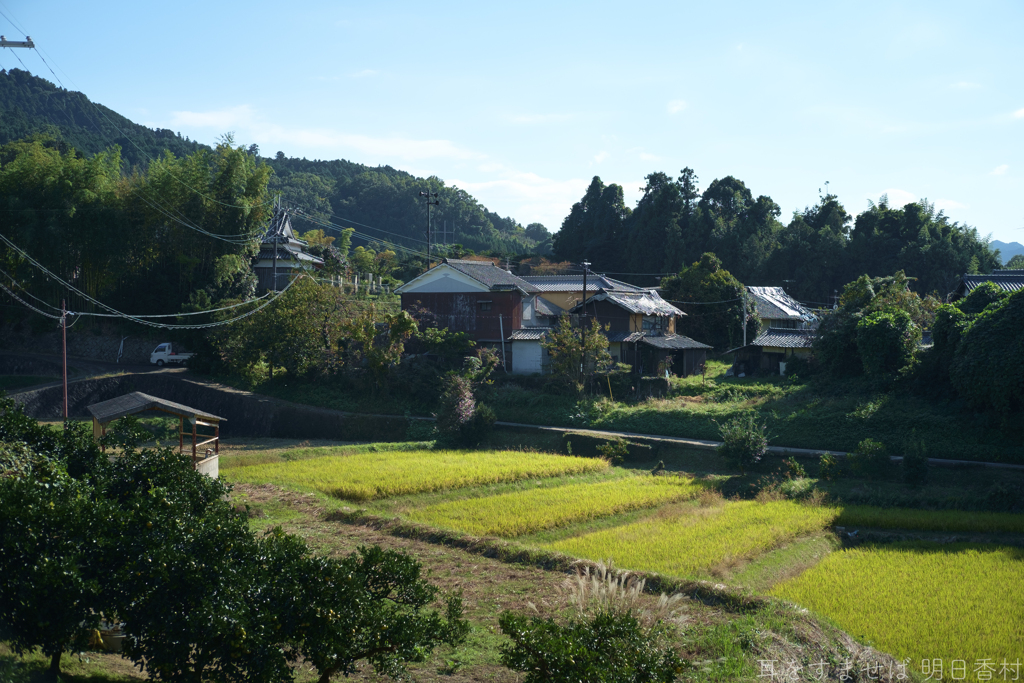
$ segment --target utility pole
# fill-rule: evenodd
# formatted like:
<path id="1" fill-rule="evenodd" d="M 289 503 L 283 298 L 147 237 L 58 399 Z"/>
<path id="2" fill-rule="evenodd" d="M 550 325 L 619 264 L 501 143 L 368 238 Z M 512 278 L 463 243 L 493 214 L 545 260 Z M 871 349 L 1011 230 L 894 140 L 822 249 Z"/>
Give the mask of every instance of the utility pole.
<path id="1" fill-rule="evenodd" d="M 26 41 L 7 41 L 6 36 L 0 35 L 0 47 L 23 48 L 34 48 L 35 46 L 30 36 L 26 36 Z"/>
<path id="2" fill-rule="evenodd" d="M 61 317 L 63 356 L 63 414 L 66 430 L 69 413 L 68 408 L 67 366 L 66 337 L 66 328 L 67 330 L 66 319 L 67 314 L 66 305 L 66 300 L 62 300 L 62 312 Z"/>
<path id="3" fill-rule="evenodd" d="M 430 207 L 434 205 L 439 205 L 438 193 L 433 193 L 420 191 L 419 196 L 426 198 L 427 210 L 427 216 L 428 220 L 427 225 L 427 271 L 430 267 L 431 257 L 431 232 L 430 211 Z M 434 201 L 430 201 L 432 197 Z"/>
<path id="4" fill-rule="evenodd" d="M 583 271 L 583 293 L 582 302 L 583 310 L 580 319 L 582 350 L 582 362 L 581 373 L 584 378 L 586 375 L 586 325 L 587 311 L 586 307 L 587 293 L 587 278 L 588 268 L 591 264 L 586 261 L 582 261 Z"/>

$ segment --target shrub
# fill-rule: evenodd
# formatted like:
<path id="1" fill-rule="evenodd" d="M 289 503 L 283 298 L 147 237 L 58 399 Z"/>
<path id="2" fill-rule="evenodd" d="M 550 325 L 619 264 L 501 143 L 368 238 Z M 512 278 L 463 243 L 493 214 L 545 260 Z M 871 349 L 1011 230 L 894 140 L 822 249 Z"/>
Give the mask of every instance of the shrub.
<path id="1" fill-rule="evenodd" d="M 630 461 L 650 461 L 657 457 L 658 450 L 654 446 L 626 441 L 617 437 L 611 439 L 591 433 L 577 432 L 563 432 L 562 437 L 562 449 L 565 454 L 583 457 L 606 457 L 601 448 L 613 443 L 621 441 L 625 446 L 625 452 L 620 454 L 617 450 L 616 455 Z"/>
<path id="2" fill-rule="evenodd" d="M 965 330 L 950 367 L 950 378 L 956 391 L 976 408 L 993 409 L 1005 415 L 1024 410 L 1024 364 L 1021 360 L 1024 343 L 1024 290 L 1015 293 L 996 303 L 988 306 Z"/>
<path id="3" fill-rule="evenodd" d="M 819 462 L 819 478 L 829 481 L 837 481 L 841 476 L 842 469 L 838 459 L 832 453 L 826 452 L 821 455 Z"/>
<path id="4" fill-rule="evenodd" d="M 767 452 L 768 443 L 765 424 L 758 424 L 756 417 L 752 413 L 732 419 L 719 427 L 723 442 L 718 448 L 718 453 L 728 461 L 741 469 L 744 474 L 748 467 L 756 466 L 760 462 Z"/>
<path id="5" fill-rule="evenodd" d="M 896 372 L 909 363 L 921 337 L 921 329 L 915 325 L 907 312 L 900 310 L 889 310 L 872 313 L 859 321 L 856 327 L 856 343 L 865 372 L 870 375 L 877 375 Z"/>
<path id="6" fill-rule="evenodd" d="M 879 441 L 869 438 L 861 441 L 850 455 L 851 466 L 856 473 L 876 479 L 884 479 L 890 474 L 892 463 L 885 446 Z"/>
<path id="7" fill-rule="evenodd" d="M 642 628 L 636 618 L 627 613 L 602 612 L 589 619 L 576 618 L 563 626 L 551 620 L 505 612 L 498 617 L 501 631 L 512 639 L 512 644 L 501 647 L 501 661 L 508 668 L 526 673 L 524 683 L 577 683 L 581 681 L 608 683 L 651 683 L 676 681 L 683 668 L 683 662 L 670 648 L 657 645 L 657 635 Z"/>
<path id="8" fill-rule="evenodd" d="M 597 451 L 600 457 L 607 459 L 613 465 L 618 465 L 622 464 L 629 451 L 626 441 L 620 438 L 616 438 L 605 443 L 597 446 Z"/>
<path id="9" fill-rule="evenodd" d="M 807 476 L 805 468 L 792 456 L 783 461 L 785 468 L 785 475 L 787 479 L 797 479 L 804 478 Z"/>

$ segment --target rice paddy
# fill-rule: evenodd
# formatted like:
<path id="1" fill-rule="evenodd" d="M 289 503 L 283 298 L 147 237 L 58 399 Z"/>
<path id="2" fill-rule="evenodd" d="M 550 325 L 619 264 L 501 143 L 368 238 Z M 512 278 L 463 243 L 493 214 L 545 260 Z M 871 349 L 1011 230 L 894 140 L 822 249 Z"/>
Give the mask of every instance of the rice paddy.
<path id="1" fill-rule="evenodd" d="M 1024 515 L 1009 513 L 948 510 L 937 511 L 899 508 L 885 508 L 865 506 L 844 506 L 835 524 L 850 527 L 866 527 L 886 529 L 900 529 L 952 533 L 1024 533 Z"/>
<path id="2" fill-rule="evenodd" d="M 942 660 L 945 681 L 950 679 L 956 661 L 970 680 L 1013 680 L 1003 678 L 999 668 L 1003 660 L 1018 661 L 1024 653 L 1024 550 L 991 546 L 910 543 L 858 548 L 832 554 L 801 575 L 776 587 L 772 592 L 827 617 L 849 633 L 901 658 L 909 657 L 915 669 L 937 668 L 932 660 Z M 982 660 L 995 667 L 987 679 L 979 676 L 985 671 L 977 666 Z"/>
<path id="3" fill-rule="evenodd" d="M 674 514 L 653 516 L 638 522 L 563 540 L 547 545 L 550 549 L 593 560 L 612 559 L 617 566 L 634 570 L 651 571 L 682 577 L 695 575 L 721 563 L 752 557 L 798 536 L 823 529 L 832 524 L 838 512 L 835 508 L 806 506 L 790 501 L 762 503 L 747 501 L 727 503 L 714 507 L 679 510 Z"/>
<path id="4" fill-rule="evenodd" d="M 436 504 L 410 513 L 410 518 L 424 523 L 451 528 L 478 535 L 494 535 L 510 538 L 609 515 L 646 508 L 693 498 L 703 489 L 689 478 L 633 476 L 610 481 L 574 484 L 552 488 L 538 489 Z"/>
<path id="5" fill-rule="evenodd" d="M 366 452 L 345 456 L 329 455 L 317 458 L 236 468 L 225 472 L 225 478 L 256 483 L 271 483 L 297 486 L 316 490 L 341 499 L 360 502 L 396 496 L 536 478 L 588 473 L 605 470 L 610 466 L 604 460 L 515 451 L 421 451 Z"/>

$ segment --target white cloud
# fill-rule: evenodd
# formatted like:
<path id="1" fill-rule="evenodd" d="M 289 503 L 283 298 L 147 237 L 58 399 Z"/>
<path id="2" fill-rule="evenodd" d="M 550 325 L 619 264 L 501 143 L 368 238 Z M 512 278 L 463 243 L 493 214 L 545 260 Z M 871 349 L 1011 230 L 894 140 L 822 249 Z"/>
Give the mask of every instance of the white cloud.
<path id="1" fill-rule="evenodd" d="M 1022 108 L 1014 112 L 1014 117 L 1019 118 L 1024 118 L 1024 108 Z"/>
<path id="2" fill-rule="evenodd" d="M 1001 164 L 991 171 L 989 175 L 1002 175 L 1006 174 L 1009 169 L 1009 164 Z"/>
<path id="3" fill-rule="evenodd" d="M 667 109 L 670 114 L 676 114 L 686 109 L 688 105 L 687 102 L 681 99 L 676 99 L 671 101 L 667 105 Z"/>
<path id="4" fill-rule="evenodd" d="M 969 206 L 953 200 L 943 199 L 939 199 L 934 202 L 935 208 L 942 211 L 947 211 L 958 209 L 965 209 Z"/>
<path id="5" fill-rule="evenodd" d="M 402 137 L 376 137 L 347 133 L 325 128 L 293 128 L 265 122 L 247 104 L 221 110 L 206 112 L 172 112 L 171 128 L 213 128 L 219 132 L 234 131 L 238 140 L 253 140 L 264 148 L 287 149 L 289 145 L 304 150 L 296 153 L 319 158 L 331 158 L 335 156 L 349 156 L 353 150 L 360 153 L 367 164 L 415 161 L 440 158 L 463 160 L 485 159 L 485 155 L 460 147 L 449 140 L 437 139 L 420 140 Z M 312 155 L 308 150 L 317 150 Z"/>
<path id="6" fill-rule="evenodd" d="M 539 221 L 552 230 L 557 230 L 573 204 L 579 201 L 586 191 L 590 180 L 579 178 L 559 180 L 542 177 L 536 174 L 505 169 L 494 179 L 474 181 L 454 178 L 448 182 L 468 191 L 487 207 L 503 207 L 498 211 L 504 215 L 512 215 L 525 224 Z"/>
<path id="7" fill-rule="evenodd" d="M 640 160 L 647 161 L 658 161 L 661 157 L 648 153 L 644 152 L 639 154 Z"/>
<path id="8" fill-rule="evenodd" d="M 603 150 L 594 156 L 594 161 L 597 163 L 601 163 L 609 157 L 609 153 Z"/>
<path id="9" fill-rule="evenodd" d="M 172 117 L 171 122 L 171 127 L 182 126 L 209 127 L 224 131 L 238 126 L 250 124 L 253 120 L 253 114 L 248 104 L 216 111 L 204 112 L 176 111 L 171 113 Z"/>
<path id="10" fill-rule="evenodd" d="M 363 78 L 375 76 L 379 73 L 377 70 L 369 69 L 365 69 L 351 74 L 351 78 Z"/>

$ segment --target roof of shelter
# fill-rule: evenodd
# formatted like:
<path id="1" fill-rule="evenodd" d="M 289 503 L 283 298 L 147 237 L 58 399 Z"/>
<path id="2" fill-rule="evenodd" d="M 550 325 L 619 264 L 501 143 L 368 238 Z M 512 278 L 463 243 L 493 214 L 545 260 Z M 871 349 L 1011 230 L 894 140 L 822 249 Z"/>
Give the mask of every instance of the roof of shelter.
<path id="1" fill-rule="evenodd" d="M 535 302 L 535 311 L 537 315 L 552 317 L 557 317 L 563 314 L 564 311 L 541 297 L 536 297 Z"/>
<path id="2" fill-rule="evenodd" d="M 99 423 L 104 424 L 119 418 L 149 410 L 158 410 L 188 418 L 192 417 L 214 421 L 226 421 L 226 419 L 185 405 L 169 401 L 139 392 L 133 392 L 119 397 L 88 406 L 88 410 Z"/>
<path id="3" fill-rule="evenodd" d="M 817 319 L 813 313 L 790 296 L 780 287 L 747 287 L 749 293 L 754 297 L 757 317 L 764 319 L 796 319 L 810 322 Z"/>
<path id="4" fill-rule="evenodd" d="M 578 275 L 559 275 L 525 276 L 521 278 L 536 287 L 541 292 L 583 291 L 583 274 Z M 598 274 L 588 274 L 586 292 L 596 292 L 601 290 L 612 291 L 643 292 L 648 290 Z"/>
<path id="5" fill-rule="evenodd" d="M 682 335 L 667 334 L 660 336 L 651 336 L 645 335 L 639 341 L 644 344 L 660 349 L 673 350 L 699 349 L 712 349 L 710 345 L 704 344 Z"/>
<path id="6" fill-rule="evenodd" d="M 519 289 L 528 293 L 536 293 L 541 291 L 525 280 L 489 262 L 449 259 L 442 259 L 442 265 L 447 265 L 456 270 L 483 284 L 493 290 Z"/>
<path id="7" fill-rule="evenodd" d="M 648 316 L 685 316 L 686 314 L 660 297 L 655 290 L 641 290 L 636 292 L 602 291 L 588 299 L 588 303 L 593 302 L 608 301 L 632 313 Z M 582 306 L 578 304 L 570 310 L 574 312 Z"/>
<path id="8" fill-rule="evenodd" d="M 811 348 L 816 334 L 816 330 L 808 330 L 771 328 L 763 332 L 750 344 L 751 346 L 789 348 Z"/>
<path id="9" fill-rule="evenodd" d="M 963 294 L 968 293 L 981 284 L 985 282 L 992 282 L 1003 291 L 1012 292 L 1019 291 L 1024 289 L 1024 270 L 1001 270 L 988 275 L 976 275 L 964 274 L 961 279 L 962 283 L 961 289 L 967 290 Z"/>

